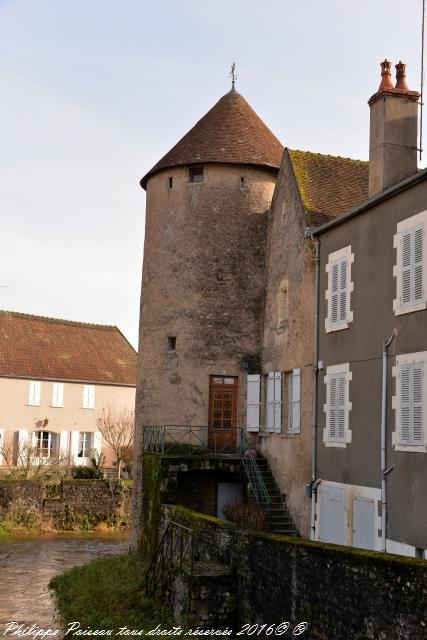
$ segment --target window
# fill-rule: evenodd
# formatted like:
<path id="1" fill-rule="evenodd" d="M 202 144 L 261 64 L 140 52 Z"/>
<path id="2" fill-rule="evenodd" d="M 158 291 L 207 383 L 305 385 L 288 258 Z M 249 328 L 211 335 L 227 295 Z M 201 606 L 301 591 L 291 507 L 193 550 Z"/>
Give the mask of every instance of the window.
<path id="1" fill-rule="evenodd" d="M 64 383 L 53 383 L 52 392 L 52 401 L 51 406 L 54 407 L 63 407 L 64 387 Z"/>
<path id="2" fill-rule="evenodd" d="M 168 336 L 167 339 L 167 351 L 172 352 L 176 351 L 176 337 L 174 336 Z"/>
<path id="3" fill-rule="evenodd" d="M 172 189 L 173 183 L 173 177 L 169 177 L 168 180 L 168 185 L 169 189 Z"/>
<path id="4" fill-rule="evenodd" d="M 41 458 L 49 458 L 57 453 L 58 445 L 58 434 L 46 431 L 39 431 L 34 434 L 35 438 L 35 443 L 36 451 L 37 455 Z"/>
<path id="5" fill-rule="evenodd" d="M 83 392 L 83 408 L 94 408 L 95 406 L 95 386 L 93 385 L 84 385 Z"/>
<path id="6" fill-rule="evenodd" d="M 292 373 L 288 377 L 288 433 L 300 433 L 301 393 L 301 369 L 294 369 Z"/>
<path id="7" fill-rule="evenodd" d="M 90 457 L 92 454 L 94 446 L 93 441 L 93 433 L 87 432 L 79 432 L 79 436 L 78 449 L 77 457 L 81 458 L 84 457 Z"/>
<path id="8" fill-rule="evenodd" d="M 272 432 L 281 432 L 281 416 L 282 412 L 281 389 L 282 377 L 281 372 L 273 372 L 268 374 L 267 381 L 267 431 Z"/>
<path id="9" fill-rule="evenodd" d="M 29 405 L 40 406 L 41 384 L 39 381 L 31 381 L 29 384 L 29 396 L 28 403 Z"/>
<path id="10" fill-rule="evenodd" d="M 200 183 L 204 181 L 204 168 L 202 167 L 193 167 L 189 169 L 189 182 L 192 183 Z"/>
<path id="11" fill-rule="evenodd" d="M 351 265 L 354 260 L 354 254 L 351 253 L 351 245 L 344 248 L 329 255 L 326 267 L 326 272 L 328 275 L 328 286 L 325 297 L 327 302 L 327 317 L 325 321 L 325 326 L 326 332 L 330 332 L 347 328 L 349 323 L 353 321 L 353 314 L 350 308 L 350 295 L 353 290 L 353 284 L 351 281 Z"/>
<path id="12" fill-rule="evenodd" d="M 425 226 L 427 222 L 427 211 L 400 222 L 397 226 L 397 233 L 394 237 L 394 246 L 397 251 L 397 262 L 392 273 L 396 279 L 396 298 L 393 302 L 393 308 L 395 315 L 399 315 L 420 310 L 426 308 L 426 291 L 425 240 Z"/>
<path id="13" fill-rule="evenodd" d="M 393 370 L 393 374 L 396 378 L 396 395 L 393 399 L 393 408 L 395 409 L 396 429 L 392 436 L 392 442 L 396 450 L 422 452 L 427 451 L 427 440 L 424 425 L 426 412 L 425 373 L 427 358 L 427 352 L 396 356 L 396 366 Z"/>
<path id="14" fill-rule="evenodd" d="M 252 374 L 247 376 L 247 421 L 246 423 L 247 431 L 252 432 L 258 432 L 260 425 L 260 374 Z"/>
<path id="15" fill-rule="evenodd" d="M 240 177 L 240 189 L 244 189 L 245 187 L 245 179 L 244 177 Z"/>
<path id="16" fill-rule="evenodd" d="M 326 414 L 326 426 L 323 433 L 323 441 L 326 446 L 337 447 L 344 447 L 351 442 L 351 432 L 349 428 L 349 413 L 352 407 L 351 402 L 349 402 L 349 384 L 352 378 L 348 363 L 327 367 L 325 378 L 326 390 L 326 402 L 324 406 L 324 410 Z"/>

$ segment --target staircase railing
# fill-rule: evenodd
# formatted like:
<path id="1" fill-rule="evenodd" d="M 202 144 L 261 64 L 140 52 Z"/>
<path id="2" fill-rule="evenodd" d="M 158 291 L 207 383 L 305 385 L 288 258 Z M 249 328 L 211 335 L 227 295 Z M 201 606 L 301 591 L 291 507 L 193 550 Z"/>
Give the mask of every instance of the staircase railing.
<path id="1" fill-rule="evenodd" d="M 268 491 L 257 463 L 256 453 L 250 443 L 245 432 L 242 428 L 241 432 L 240 445 L 240 454 L 241 464 L 246 476 L 250 490 L 251 490 L 257 503 L 264 504 L 271 504 L 271 498 Z"/>

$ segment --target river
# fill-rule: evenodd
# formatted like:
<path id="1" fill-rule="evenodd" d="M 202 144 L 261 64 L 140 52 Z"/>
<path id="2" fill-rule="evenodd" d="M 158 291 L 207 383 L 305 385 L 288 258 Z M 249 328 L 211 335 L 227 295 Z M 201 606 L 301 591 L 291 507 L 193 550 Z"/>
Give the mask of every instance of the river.
<path id="1" fill-rule="evenodd" d="M 52 577 L 72 567 L 103 556 L 127 552 L 129 545 L 129 535 L 121 532 L 112 534 L 93 534 L 79 535 L 71 534 L 43 535 L 39 537 L 6 539 L 0 539 L 0 636 L 4 635 L 8 622 L 17 621 L 26 625 L 36 625 L 44 629 L 58 629 L 58 624 L 54 622 L 55 602 L 48 588 L 48 583 Z"/>

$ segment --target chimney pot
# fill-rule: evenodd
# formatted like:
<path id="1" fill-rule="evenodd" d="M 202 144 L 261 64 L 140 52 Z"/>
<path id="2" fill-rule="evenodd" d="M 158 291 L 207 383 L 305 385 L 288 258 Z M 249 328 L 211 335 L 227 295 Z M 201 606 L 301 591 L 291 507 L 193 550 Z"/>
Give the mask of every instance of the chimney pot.
<path id="1" fill-rule="evenodd" d="M 394 89 L 394 87 L 391 76 L 391 62 L 386 59 L 380 63 L 381 67 L 381 82 L 378 91 L 379 92 L 386 90 Z"/>
<path id="2" fill-rule="evenodd" d="M 406 69 L 406 65 L 400 61 L 395 65 L 396 71 L 396 89 L 400 91 L 410 91 L 406 81 L 406 75 L 405 71 Z"/>

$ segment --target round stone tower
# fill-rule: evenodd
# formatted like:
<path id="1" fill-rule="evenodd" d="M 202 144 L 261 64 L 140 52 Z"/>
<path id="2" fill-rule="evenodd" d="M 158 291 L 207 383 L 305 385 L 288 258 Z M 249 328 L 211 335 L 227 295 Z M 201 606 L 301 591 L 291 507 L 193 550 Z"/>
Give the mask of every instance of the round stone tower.
<path id="1" fill-rule="evenodd" d="M 141 186 L 147 191 L 144 257 L 141 297 L 136 416 L 139 433 L 144 425 L 187 425 L 226 429 L 244 425 L 246 418 L 246 374 L 258 372 L 262 308 L 265 288 L 265 255 L 267 235 L 267 219 L 283 149 L 280 143 L 240 94 L 232 89 L 141 179 Z M 226 440 L 220 438 L 218 446 L 227 445 Z"/>

